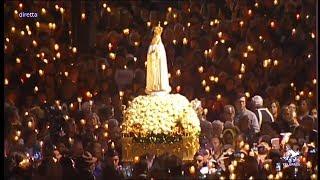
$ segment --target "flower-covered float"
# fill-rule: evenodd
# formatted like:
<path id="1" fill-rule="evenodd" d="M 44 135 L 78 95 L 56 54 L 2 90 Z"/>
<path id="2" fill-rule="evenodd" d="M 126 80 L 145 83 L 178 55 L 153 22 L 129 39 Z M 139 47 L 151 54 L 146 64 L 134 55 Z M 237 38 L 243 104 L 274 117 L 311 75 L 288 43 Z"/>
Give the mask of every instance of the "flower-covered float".
<path id="1" fill-rule="evenodd" d="M 129 162 L 133 161 L 135 157 L 148 153 L 159 155 L 165 153 L 173 154 L 185 161 L 192 160 L 194 155 L 199 148 L 199 142 L 198 137 L 200 133 L 200 122 L 194 109 L 192 103 L 189 102 L 187 98 L 179 94 L 167 94 L 163 95 L 150 95 L 138 96 L 131 102 L 126 110 L 124 110 L 124 120 L 122 126 L 122 135 L 123 133 L 122 146 L 123 160 Z"/>

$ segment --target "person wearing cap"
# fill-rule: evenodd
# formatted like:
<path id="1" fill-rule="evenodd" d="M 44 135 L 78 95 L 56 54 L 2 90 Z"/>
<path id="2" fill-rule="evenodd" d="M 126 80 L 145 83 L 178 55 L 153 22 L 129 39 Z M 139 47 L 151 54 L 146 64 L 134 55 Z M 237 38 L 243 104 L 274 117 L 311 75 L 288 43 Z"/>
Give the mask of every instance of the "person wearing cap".
<path id="1" fill-rule="evenodd" d="M 245 115 L 247 115 L 249 119 L 249 125 L 252 130 L 256 133 L 258 133 L 260 131 L 260 127 L 259 122 L 256 115 L 251 111 L 246 108 L 246 100 L 245 95 L 240 95 L 237 100 L 235 104 L 235 105 L 237 112 L 235 119 L 235 124 L 238 124 L 241 117 Z"/>
<path id="2" fill-rule="evenodd" d="M 254 111 L 253 111 L 258 119 L 260 127 L 261 127 L 262 123 L 270 123 L 274 122 L 274 119 L 271 113 L 268 109 L 268 108 L 263 107 L 263 100 L 261 96 L 257 95 L 253 97 L 252 98 L 252 102 L 254 109 Z"/>

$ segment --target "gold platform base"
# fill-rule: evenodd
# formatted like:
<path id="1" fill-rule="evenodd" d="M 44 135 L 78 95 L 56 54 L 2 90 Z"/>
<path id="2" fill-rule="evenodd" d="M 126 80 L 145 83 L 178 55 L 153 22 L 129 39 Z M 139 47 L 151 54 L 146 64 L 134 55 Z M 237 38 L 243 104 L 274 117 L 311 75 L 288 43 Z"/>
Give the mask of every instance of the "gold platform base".
<path id="1" fill-rule="evenodd" d="M 162 154 L 167 153 L 174 155 L 175 155 L 184 161 L 192 161 L 195 154 L 199 149 L 200 148 L 199 141 L 198 137 L 188 137 L 184 136 L 181 138 L 183 139 L 178 142 L 172 143 L 173 144 L 167 143 L 161 143 L 157 144 L 153 143 L 139 143 L 133 142 L 133 141 L 132 137 L 123 137 L 122 140 L 122 161 L 125 162 L 133 162 L 135 157 L 143 155 L 147 153 L 150 153 L 158 156 Z"/>

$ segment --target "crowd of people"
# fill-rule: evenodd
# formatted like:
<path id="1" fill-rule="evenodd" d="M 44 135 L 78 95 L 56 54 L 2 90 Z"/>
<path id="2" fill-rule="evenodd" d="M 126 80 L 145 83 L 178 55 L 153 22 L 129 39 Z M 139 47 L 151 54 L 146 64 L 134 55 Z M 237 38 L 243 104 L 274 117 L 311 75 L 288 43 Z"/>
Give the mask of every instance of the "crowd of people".
<path id="1" fill-rule="evenodd" d="M 94 19 L 96 23 L 95 51 L 89 56 L 83 54 L 72 44 L 71 17 L 71 2 L 44 2 L 30 3 L 8 2 L 4 3 L 5 35 L 4 47 L 5 133 L 4 139 L 5 179 L 121 179 L 125 178 L 144 179 L 202 178 L 227 179 L 317 179 L 317 138 L 316 47 L 316 0 L 302 1 L 238 1 L 220 0 L 216 1 L 153 2 L 129 1 L 97 3 Z M 183 162 L 178 158 L 169 154 L 158 156 L 150 154 L 135 158 L 135 163 L 121 162 L 121 134 L 122 112 L 134 97 L 145 94 L 145 66 L 147 51 L 152 35 L 152 27 L 160 22 L 164 29 L 162 40 L 166 49 L 172 92 L 183 94 L 190 100 L 197 98 L 201 101 L 202 106 L 196 109 L 201 122 L 200 149 L 192 162 Z M 19 18 L 19 12 L 38 12 L 38 18 Z M 81 13 L 81 21 L 88 20 L 85 13 Z"/>

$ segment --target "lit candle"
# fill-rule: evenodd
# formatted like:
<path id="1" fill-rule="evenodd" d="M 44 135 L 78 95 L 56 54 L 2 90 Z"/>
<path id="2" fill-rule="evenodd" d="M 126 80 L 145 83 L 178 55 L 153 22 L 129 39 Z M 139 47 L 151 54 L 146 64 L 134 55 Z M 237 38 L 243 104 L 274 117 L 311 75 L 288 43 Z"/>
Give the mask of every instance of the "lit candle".
<path id="1" fill-rule="evenodd" d="M 239 23 L 240 27 L 243 27 L 244 23 L 244 21 L 240 21 Z"/>
<path id="2" fill-rule="evenodd" d="M 222 97 L 221 94 L 218 94 L 217 96 L 217 100 L 221 100 Z"/>
<path id="3" fill-rule="evenodd" d="M 190 174 L 192 174 L 192 176 L 195 172 L 195 167 L 193 166 L 192 165 L 189 169 Z"/>
<path id="4" fill-rule="evenodd" d="M 46 9 L 44 8 L 42 8 L 41 11 L 42 14 L 46 14 Z"/>
<path id="5" fill-rule="evenodd" d="M 242 63 L 241 65 L 240 72 L 243 73 L 245 72 L 245 65 Z"/>
<path id="6" fill-rule="evenodd" d="M 80 122 L 83 126 L 84 125 L 86 124 L 86 121 L 83 119 L 81 119 Z"/>
<path id="7" fill-rule="evenodd" d="M 198 69 L 199 73 L 203 73 L 204 68 L 202 67 L 204 66 L 200 66 Z"/>
<path id="8" fill-rule="evenodd" d="M 171 12 L 172 10 L 172 8 L 170 7 L 168 7 L 168 12 Z"/>
<path id="9" fill-rule="evenodd" d="M 163 24 L 166 26 L 168 24 L 167 20 L 166 22 L 165 20 Z"/>
<path id="10" fill-rule="evenodd" d="M 78 97 L 77 100 L 79 104 L 79 110 L 80 112 L 81 108 L 82 97 Z"/>
<path id="11" fill-rule="evenodd" d="M 243 55 L 243 57 L 247 58 L 248 57 L 248 53 L 246 52 L 244 52 Z"/>
<path id="12" fill-rule="evenodd" d="M 85 20 L 86 19 L 86 15 L 87 14 L 83 13 L 81 15 L 81 20 Z"/>
<path id="13" fill-rule="evenodd" d="M 19 137 L 18 136 L 14 136 L 14 140 L 17 141 L 19 140 Z"/>
<path id="14" fill-rule="evenodd" d="M 181 75 L 181 70 L 179 68 L 176 72 L 176 75 L 179 76 Z"/>
<path id="15" fill-rule="evenodd" d="M 90 107 L 89 106 L 90 109 L 90 113 L 92 111 L 93 101 L 91 100 L 89 101 Z"/>
<path id="16" fill-rule="evenodd" d="M 175 46 L 177 41 L 175 39 L 174 38 L 173 43 Z"/>
<path id="17" fill-rule="evenodd" d="M 73 47 L 72 50 L 73 53 L 76 53 L 77 52 L 77 48 L 75 47 Z"/>
<path id="18" fill-rule="evenodd" d="M 26 77 L 29 78 L 31 77 L 31 74 L 27 73 L 26 72 Z"/>
<path id="19" fill-rule="evenodd" d="M 108 137 L 108 132 L 104 132 L 104 137 Z"/>
<path id="20" fill-rule="evenodd" d="M 139 156 L 135 156 L 134 159 L 134 163 L 138 163 L 139 161 Z"/>
<path id="21" fill-rule="evenodd" d="M 231 49 L 231 47 L 228 47 L 228 52 L 230 55 Z"/>
<path id="22" fill-rule="evenodd" d="M 296 95 L 295 98 L 296 101 L 299 101 L 300 100 L 300 96 L 298 95 Z"/>
<path id="23" fill-rule="evenodd" d="M 148 28 L 149 27 L 151 26 L 151 22 L 148 21 L 147 24 Z"/>
<path id="24" fill-rule="evenodd" d="M 4 80 L 4 85 L 8 85 L 9 83 L 9 81 L 6 77 Z"/>
<path id="25" fill-rule="evenodd" d="M 33 121 L 28 121 L 27 125 L 28 125 L 29 128 L 31 128 L 33 123 L 31 122 Z"/>
<path id="26" fill-rule="evenodd" d="M 296 14 L 296 19 L 299 20 L 300 18 L 300 14 Z"/>
<path id="27" fill-rule="evenodd" d="M 210 92 L 210 86 L 207 85 L 205 88 L 206 93 L 207 92 Z"/>
<path id="28" fill-rule="evenodd" d="M 252 10 L 250 8 L 248 11 L 248 15 L 251 16 L 252 14 Z"/>
<path id="29" fill-rule="evenodd" d="M 222 32 L 219 32 L 218 35 L 219 38 L 223 37 L 222 36 Z"/>
<path id="30" fill-rule="evenodd" d="M 250 93 L 248 92 L 246 92 L 245 95 L 248 99 L 250 97 Z"/>
<path id="31" fill-rule="evenodd" d="M 219 78 L 217 77 L 215 77 L 214 80 L 216 83 L 218 82 Z"/>
<path id="32" fill-rule="evenodd" d="M 204 86 L 206 86 L 206 81 L 204 80 L 202 80 L 201 84 Z"/>
<path id="33" fill-rule="evenodd" d="M 35 93 L 38 92 L 38 88 L 39 87 L 35 86 L 34 91 Z"/>
<path id="34" fill-rule="evenodd" d="M 312 83 L 315 84 L 317 83 L 317 80 L 315 79 L 313 79 Z"/>
<path id="35" fill-rule="evenodd" d="M 276 22 L 272 21 L 270 23 L 271 28 L 274 28 L 275 27 L 275 23 Z"/>
<path id="36" fill-rule="evenodd" d="M 114 149 L 115 147 L 115 145 L 113 141 L 111 144 L 111 149 Z"/>
<path id="37" fill-rule="evenodd" d="M 183 45 L 186 45 L 188 42 L 187 38 L 184 37 L 183 40 Z"/>
<path id="38" fill-rule="evenodd" d="M 129 35 L 130 31 L 127 27 L 126 29 L 123 30 L 124 35 Z"/>
<path id="39" fill-rule="evenodd" d="M 248 51 L 253 51 L 253 49 L 251 45 L 248 45 L 247 48 Z"/>
<path id="40" fill-rule="evenodd" d="M 116 58 L 116 54 L 111 52 L 109 54 L 109 58 L 113 60 Z"/>
<path id="41" fill-rule="evenodd" d="M 314 40 L 315 36 L 315 35 L 312 31 L 311 36 Z"/>
<path id="42" fill-rule="evenodd" d="M 273 64 L 275 65 L 273 66 L 277 66 L 278 64 L 278 60 L 274 60 Z"/>
<path id="43" fill-rule="evenodd" d="M 17 131 L 16 132 L 16 136 L 20 137 L 21 133 L 21 131 L 19 130 Z"/>
<path id="44" fill-rule="evenodd" d="M 278 4 L 278 0 L 274 0 L 274 5 L 277 5 Z"/>

